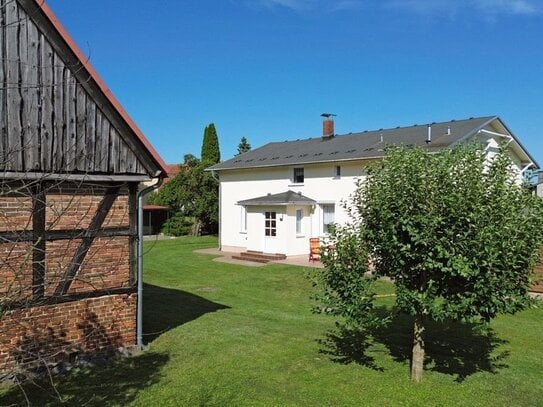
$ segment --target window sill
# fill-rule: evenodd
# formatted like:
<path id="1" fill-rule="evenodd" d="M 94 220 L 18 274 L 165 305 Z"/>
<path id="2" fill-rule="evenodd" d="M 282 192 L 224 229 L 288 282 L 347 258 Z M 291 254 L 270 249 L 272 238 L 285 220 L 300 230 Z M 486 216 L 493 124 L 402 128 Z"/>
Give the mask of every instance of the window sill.
<path id="1" fill-rule="evenodd" d="M 289 184 L 288 187 L 303 187 L 304 185 L 303 183 L 299 184 L 301 183 L 296 183 L 292 184 Z"/>
<path id="2" fill-rule="evenodd" d="M 247 231 L 240 231 L 239 234 L 247 234 Z"/>
<path id="3" fill-rule="evenodd" d="M 304 238 L 307 236 L 303 235 L 298 235 L 297 233 L 296 238 Z"/>

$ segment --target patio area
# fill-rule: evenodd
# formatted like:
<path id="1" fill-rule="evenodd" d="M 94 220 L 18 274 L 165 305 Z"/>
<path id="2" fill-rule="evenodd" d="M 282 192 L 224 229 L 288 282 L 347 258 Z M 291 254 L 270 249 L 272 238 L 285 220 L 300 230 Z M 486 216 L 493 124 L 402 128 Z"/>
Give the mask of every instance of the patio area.
<path id="1" fill-rule="evenodd" d="M 219 256 L 213 259 L 213 261 L 232 264 L 238 264 L 253 267 L 260 267 L 270 263 L 283 264 L 298 266 L 318 268 L 324 268 L 323 264 L 319 261 L 309 261 L 309 255 L 288 256 L 285 260 L 274 260 L 267 263 L 261 263 L 236 259 L 231 256 L 239 255 L 239 252 L 230 252 L 222 251 L 217 248 L 208 248 L 204 249 L 195 250 L 196 253 L 201 253 Z"/>

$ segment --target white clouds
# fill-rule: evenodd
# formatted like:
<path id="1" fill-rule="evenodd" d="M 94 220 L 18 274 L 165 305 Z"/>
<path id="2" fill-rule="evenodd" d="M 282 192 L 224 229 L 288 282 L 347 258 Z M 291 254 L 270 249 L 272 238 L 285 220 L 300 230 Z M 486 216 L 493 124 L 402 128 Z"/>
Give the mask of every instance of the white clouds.
<path id="1" fill-rule="evenodd" d="M 541 9 L 535 6 L 534 2 L 531 0 L 473 0 L 474 5 L 479 8 L 485 10 L 493 11 L 497 13 L 528 14 L 535 14 L 541 12 Z"/>
<path id="2" fill-rule="evenodd" d="M 299 11 L 313 8 L 317 0 L 257 0 L 256 3 L 260 3 L 262 5 L 270 8 L 280 6 L 278 7 L 283 7 Z"/>
<path id="3" fill-rule="evenodd" d="M 485 16 L 510 15 L 533 15 L 543 13 L 543 8 L 539 0 L 383 0 L 377 1 L 367 0 L 251 0 L 245 0 L 250 5 L 271 8 L 285 8 L 300 12 L 307 11 L 335 11 L 356 10 L 364 8 L 380 8 L 401 10 L 407 12 L 421 14 L 431 14 L 440 13 L 450 16 L 454 16 L 461 12 L 470 12 Z"/>
<path id="4" fill-rule="evenodd" d="M 390 0 L 385 3 L 388 7 L 423 14 L 444 13 L 450 16 L 456 15 L 460 11 L 476 12 L 485 15 L 531 15 L 540 13 L 542 11 L 540 6 L 536 6 L 535 0 L 430 0 Z"/>
<path id="5" fill-rule="evenodd" d="M 362 0 L 338 0 L 334 1 L 316 0 L 248 0 L 247 2 L 254 5 L 258 5 L 270 8 L 277 7 L 281 7 L 291 9 L 296 11 L 313 10 L 336 11 L 358 9 L 366 1 Z"/>

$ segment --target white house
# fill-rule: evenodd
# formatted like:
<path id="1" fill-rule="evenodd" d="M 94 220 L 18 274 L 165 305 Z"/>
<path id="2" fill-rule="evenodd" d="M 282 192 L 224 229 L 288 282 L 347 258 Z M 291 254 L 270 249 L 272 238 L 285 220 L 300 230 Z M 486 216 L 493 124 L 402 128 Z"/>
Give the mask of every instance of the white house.
<path id="1" fill-rule="evenodd" d="M 253 251 L 265 253 L 279 253 L 289 256 L 309 253 L 309 238 L 326 236 L 329 223 L 343 223 L 349 220 L 341 205 L 342 200 L 346 200 L 354 190 L 356 179 L 363 177 L 368 162 L 383 158 L 383 149 L 387 144 L 408 145 L 419 145 L 431 152 L 476 138 L 486 144 L 489 154 L 495 153 L 500 143 L 506 141 L 520 180 L 527 169 L 540 167 L 499 117 L 495 116 L 386 129 L 335 136 L 332 117 L 325 114 L 323 125 L 323 136 L 309 139 L 271 143 L 208 168 L 217 173 L 220 181 L 220 211 L 219 244 L 222 251 Z"/>

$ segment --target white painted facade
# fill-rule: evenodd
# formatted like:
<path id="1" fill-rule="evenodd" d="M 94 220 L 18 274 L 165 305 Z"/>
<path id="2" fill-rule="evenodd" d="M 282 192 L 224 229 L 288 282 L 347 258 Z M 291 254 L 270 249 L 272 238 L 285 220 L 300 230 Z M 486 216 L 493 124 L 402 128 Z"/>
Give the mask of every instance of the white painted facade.
<path id="1" fill-rule="evenodd" d="M 269 253 L 280 253 L 288 256 L 309 254 L 309 239 L 313 237 L 322 237 L 326 235 L 324 223 L 324 212 L 327 205 L 334 205 L 334 222 L 340 224 L 348 222 L 348 216 L 342 205 L 354 191 L 356 180 L 363 178 L 368 160 L 352 160 L 300 165 L 290 165 L 244 169 L 222 169 L 218 172 L 220 183 L 220 249 L 226 251 L 243 251 L 248 250 Z M 283 193 L 290 190 L 314 200 L 317 204 L 302 206 L 288 205 L 266 206 L 239 206 L 239 201 L 275 194 Z M 514 164 L 512 169 L 518 176 L 519 182 L 523 180 L 522 171 L 526 169 L 526 153 L 518 143 L 511 143 L 510 151 Z M 497 152 L 503 137 L 486 133 L 478 133 L 476 137 L 487 145 L 487 151 L 490 159 Z M 304 183 L 293 183 L 294 168 L 304 168 Z M 266 236 L 266 227 L 272 224 L 269 218 L 271 213 L 275 213 L 275 236 Z M 508 134 L 504 127 L 489 127 L 490 131 Z M 297 210 L 304 211 L 297 231 Z M 336 175 L 338 165 L 342 175 Z M 270 223 L 266 224 L 266 212 Z"/>
<path id="2" fill-rule="evenodd" d="M 309 164 L 311 165 L 228 170 L 222 170 L 219 175 L 220 185 L 220 245 L 224 251 L 234 251 L 249 250 L 290 255 L 306 254 L 309 250 L 309 238 L 324 236 L 324 206 L 334 204 L 334 223 L 345 223 L 348 219 L 341 202 L 348 199 L 354 190 L 356 179 L 364 177 L 364 160 L 344 162 Z M 275 206 L 239 206 L 237 202 L 251 198 L 284 192 L 292 190 L 316 201 L 314 206 L 279 205 Z M 267 240 L 265 234 L 265 212 L 276 212 L 276 235 L 274 240 L 271 235 Z M 292 180 L 295 167 L 304 169 L 304 182 L 296 184 Z M 300 233 L 297 233 L 296 210 L 303 210 Z M 341 176 L 336 176 L 336 166 L 340 166 Z"/>

